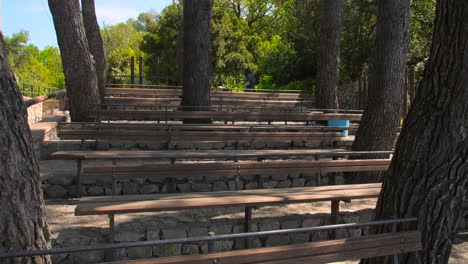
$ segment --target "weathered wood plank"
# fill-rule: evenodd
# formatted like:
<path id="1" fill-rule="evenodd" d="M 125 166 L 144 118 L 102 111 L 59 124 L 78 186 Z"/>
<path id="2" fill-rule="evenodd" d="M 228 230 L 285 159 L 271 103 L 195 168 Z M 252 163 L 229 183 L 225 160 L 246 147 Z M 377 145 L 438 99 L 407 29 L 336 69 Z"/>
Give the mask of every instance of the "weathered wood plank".
<path id="1" fill-rule="evenodd" d="M 295 245 L 282 246 L 245 250 L 241 250 L 201 255 L 183 256 L 167 258 L 161 258 L 116 262 L 115 264 L 209 264 L 215 263 L 238 264 L 270 263 L 267 261 L 279 261 L 291 263 L 325 263 L 370 257 L 385 256 L 407 252 L 419 251 L 422 247 L 421 242 L 421 234 L 417 231 L 402 232 L 373 235 L 367 235 L 362 237 L 315 242 Z"/>
<path id="2" fill-rule="evenodd" d="M 298 149 L 294 150 L 232 150 L 228 151 L 222 150 L 190 151 L 162 151 L 158 150 L 154 151 L 58 151 L 51 154 L 51 159 L 67 159 L 71 160 L 82 159 L 153 159 L 157 160 L 168 159 L 241 159 L 264 158 L 283 158 L 306 157 L 312 157 L 317 155 L 326 156 L 345 156 L 352 155 L 352 156 L 368 154 L 392 154 L 394 151 L 347 151 L 343 149 L 322 150 L 314 149 L 307 149 L 301 150 Z"/>
<path id="3" fill-rule="evenodd" d="M 380 188 L 371 183 L 368 188 L 363 188 L 363 185 L 358 189 L 351 185 L 346 185 L 347 189 L 318 191 L 317 187 L 301 188 L 302 192 L 296 188 L 289 188 L 289 192 L 280 192 L 276 189 L 268 193 L 249 191 L 251 193 L 240 191 L 235 196 L 231 192 L 225 192 L 231 195 L 223 195 L 224 192 L 216 192 L 213 197 L 213 193 L 199 194 L 201 197 L 195 198 L 188 195 L 181 194 L 170 197 L 163 195 L 158 196 L 154 195 L 152 200 L 126 201 L 99 203 L 95 202 L 79 203 L 75 209 L 75 215 L 123 214 L 130 213 L 181 210 L 204 208 L 227 207 L 246 206 L 255 206 L 297 203 L 355 199 L 376 198 L 380 192 Z"/>

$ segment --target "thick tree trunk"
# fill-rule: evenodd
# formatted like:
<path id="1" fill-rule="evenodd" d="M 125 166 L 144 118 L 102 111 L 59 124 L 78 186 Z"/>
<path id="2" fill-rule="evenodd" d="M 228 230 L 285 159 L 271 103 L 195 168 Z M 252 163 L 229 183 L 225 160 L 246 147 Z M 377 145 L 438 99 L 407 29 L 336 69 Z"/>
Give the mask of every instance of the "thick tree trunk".
<path id="1" fill-rule="evenodd" d="M 376 213 L 376 219 L 392 217 L 418 217 L 418 230 L 422 231 L 423 252 L 400 256 L 400 263 L 447 263 L 450 255 L 452 244 L 460 218 L 465 211 L 468 192 L 468 21 L 468 4 L 466 0 L 439 0 L 437 5 L 435 29 L 430 57 L 425 69 L 424 76 L 413 105 L 405 121 L 394 159 L 384 179 L 383 190 L 379 198 Z M 372 259 L 366 263 L 382 263 L 381 260 Z"/>
<path id="2" fill-rule="evenodd" d="M 340 48 L 341 38 L 343 27 L 343 0 L 322 0 L 322 14 L 321 21 L 320 44 L 320 51 L 315 93 L 316 103 L 316 107 L 320 109 L 338 109 L 337 88 L 339 80 L 339 68 Z"/>
<path id="3" fill-rule="evenodd" d="M 184 14 L 183 18 L 184 22 L 184 54 L 183 85 L 182 106 L 185 106 L 184 110 L 209 110 L 211 103 L 210 99 L 212 74 L 211 55 L 211 31 L 210 22 L 213 0 L 184 0 Z M 206 123 L 211 120 L 186 120 L 183 122 L 199 122 Z"/>
<path id="4" fill-rule="evenodd" d="M 44 214 L 44 204 L 40 182 L 39 168 L 35 157 L 30 130 L 27 123 L 26 110 L 13 73 L 10 69 L 2 33 L 0 33 L 0 153 L 0 185 L 2 189 L 0 193 L 0 252 L 47 249 L 50 245 L 50 237 Z M 0 260 L 1 263 L 51 263 L 49 256 L 18 259 Z"/>
<path id="5" fill-rule="evenodd" d="M 368 102 L 365 110 L 354 142 L 352 146 L 353 151 L 393 150 L 395 138 L 400 121 L 404 87 L 405 66 L 409 44 L 409 0 L 383 0 L 378 2 L 377 35 L 376 45 L 377 49 L 376 66 L 374 71 L 374 75 L 371 81 L 368 93 Z M 350 173 L 345 176 L 346 183 L 358 183 L 375 181 L 379 180 L 381 173 Z M 382 158 L 382 156 L 369 156 L 366 158 Z"/>
<path id="6" fill-rule="evenodd" d="M 105 90 L 107 79 L 107 73 L 106 58 L 99 26 L 97 20 L 95 9 L 95 0 L 81 0 L 84 26 L 86 34 L 88 41 L 89 48 L 94 60 L 98 83 L 98 89 L 100 96 L 101 103 L 104 101 L 105 94 Z"/>
<path id="7" fill-rule="evenodd" d="M 88 43 L 83 24 L 83 20 L 78 0 L 49 0 L 49 5 L 53 18 L 62 59 L 64 70 L 67 94 L 68 97 L 70 114 L 73 121 L 92 121 L 91 115 L 95 112 L 100 101 L 97 89 L 98 85 L 95 68 L 89 48 Z"/>

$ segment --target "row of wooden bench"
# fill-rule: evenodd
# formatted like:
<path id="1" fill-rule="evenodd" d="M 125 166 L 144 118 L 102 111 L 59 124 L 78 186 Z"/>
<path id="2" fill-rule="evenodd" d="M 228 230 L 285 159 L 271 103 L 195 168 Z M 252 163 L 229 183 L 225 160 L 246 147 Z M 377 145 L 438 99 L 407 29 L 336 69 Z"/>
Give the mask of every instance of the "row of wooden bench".
<path id="1" fill-rule="evenodd" d="M 356 127 L 354 124 L 351 128 L 345 127 L 304 126 L 260 125 L 204 125 L 170 124 L 147 124 L 125 123 L 63 123 L 59 125 L 58 134 L 61 140 L 126 140 L 149 141 L 162 141 L 166 142 L 175 141 L 190 141 L 194 142 L 205 141 L 248 142 L 258 141 L 271 142 L 316 141 L 324 141 L 331 142 L 343 140 L 339 132 L 350 129 L 355 131 Z"/>
<path id="2" fill-rule="evenodd" d="M 352 122 L 359 122 L 363 114 L 341 113 L 300 112 L 289 112 L 267 111 L 260 112 L 242 111 L 184 111 L 167 109 L 165 110 L 139 109 L 114 109 L 108 108 L 99 110 L 96 116 L 97 120 L 137 120 L 160 121 L 182 121 L 186 119 L 201 119 L 225 122 L 238 122 L 242 121 L 247 122 L 272 122 L 276 121 L 289 122 L 308 122 L 335 120 L 349 120 Z"/>
<path id="3" fill-rule="evenodd" d="M 227 91 L 215 91 L 210 93 L 213 99 L 227 98 L 232 99 L 242 99 L 265 100 L 295 101 L 311 100 L 312 96 L 305 94 L 299 93 L 295 93 L 251 92 L 245 92 L 239 93 Z M 131 97 L 150 98 L 148 97 L 157 98 L 180 98 L 182 95 L 182 89 L 155 89 L 133 88 L 106 88 L 106 96 L 111 97 Z"/>

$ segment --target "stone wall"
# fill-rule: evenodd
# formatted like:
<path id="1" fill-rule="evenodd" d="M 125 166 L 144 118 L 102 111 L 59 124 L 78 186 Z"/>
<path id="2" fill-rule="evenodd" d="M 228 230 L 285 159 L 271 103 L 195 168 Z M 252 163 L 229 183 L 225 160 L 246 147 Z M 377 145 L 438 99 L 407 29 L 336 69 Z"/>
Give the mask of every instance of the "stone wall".
<path id="1" fill-rule="evenodd" d="M 199 221 L 185 217 L 173 218 L 162 217 L 157 219 L 132 221 L 116 225 L 115 242 L 126 242 L 208 236 L 208 232 L 213 232 L 217 235 L 243 233 L 243 219 L 214 219 L 206 221 Z M 189 244 L 179 244 L 114 250 L 115 260 L 138 259 L 156 257 L 164 257 L 207 253 L 208 249 L 207 243 L 193 243 Z M 329 214 L 300 214 L 288 216 L 253 218 L 252 231 L 262 231 L 311 227 L 330 224 Z M 53 247 L 61 247 L 107 243 L 109 235 L 107 228 L 84 228 L 80 229 L 63 230 L 52 242 Z M 273 235 L 265 237 L 251 239 L 252 248 L 267 247 L 302 243 L 330 239 L 331 232 L 323 231 L 321 232 L 292 234 L 284 235 Z M 63 254 L 53 257 L 53 263 L 96 263 L 105 261 L 105 252 L 100 251 L 74 254 Z M 339 223 L 347 223 L 369 221 L 372 217 L 372 210 L 364 210 L 354 213 L 344 213 L 340 215 Z M 244 239 L 218 241 L 214 242 L 214 251 L 219 252 L 242 249 L 244 248 Z M 369 232 L 367 227 L 362 229 L 337 230 L 337 238 L 358 237 Z"/>
<path id="2" fill-rule="evenodd" d="M 39 103 L 31 106 L 27 108 L 28 119 L 28 123 L 30 126 L 38 122 L 43 119 L 43 103 Z M 29 99 L 28 97 L 27 99 Z"/>

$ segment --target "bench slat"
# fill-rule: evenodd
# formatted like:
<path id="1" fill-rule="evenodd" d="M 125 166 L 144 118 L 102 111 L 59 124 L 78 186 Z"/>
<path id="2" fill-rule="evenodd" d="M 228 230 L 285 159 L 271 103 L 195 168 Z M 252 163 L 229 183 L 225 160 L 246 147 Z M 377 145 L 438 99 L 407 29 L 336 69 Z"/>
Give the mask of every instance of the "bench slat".
<path id="1" fill-rule="evenodd" d="M 236 159 L 259 158 L 276 158 L 285 157 L 289 158 L 296 157 L 312 157 L 317 155 L 330 156 L 343 156 L 360 154 L 380 154 L 384 153 L 388 155 L 393 151 L 347 151 L 343 149 L 332 149 L 328 150 L 310 149 L 299 150 L 232 150 L 228 151 L 222 150 L 190 151 L 162 151 L 158 150 L 152 151 L 58 151 L 51 154 L 51 159 L 68 159 L 72 160 L 79 159 Z"/>
<path id="2" fill-rule="evenodd" d="M 82 197 L 79 202 L 88 203 L 122 202 L 136 201 L 155 200 L 180 199 L 184 199 L 203 198 L 208 196 L 213 197 L 240 196 L 238 195 L 270 195 L 271 193 L 278 194 L 285 194 L 301 192 L 305 193 L 310 192 L 320 192 L 333 191 L 348 190 L 350 189 L 355 190 L 375 188 L 380 188 L 382 184 L 380 183 L 374 183 L 370 184 L 337 185 L 309 187 L 285 188 L 279 189 L 261 189 L 251 190 L 231 191 L 227 191 L 203 193 L 185 193 L 183 194 L 179 193 L 157 194 L 135 195 L 102 196 L 90 197 Z"/>
<path id="3" fill-rule="evenodd" d="M 104 109 L 100 111 L 98 116 L 102 119 L 117 120 L 130 120 L 134 119 L 143 120 L 169 120 L 198 119 L 208 119 L 224 121 L 314 121 L 337 120 L 341 120 L 360 121 L 362 114 L 330 113 L 325 114 L 321 113 L 291 112 L 251 112 L 237 111 L 233 112 L 223 111 L 170 111 L 148 110 L 133 110 L 111 109 Z"/>
<path id="4" fill-rule="evenodd" d="M 416 231 L 403 232 L 371 235 L 346 239 L 339 239 L 301 244 L 235 251 L 197 255 L 127 261 L 116 262 L 116 264 L 212 264 L 215 259 L 217 263 L 232 264 L 276 263 L 325 263 L 355 259 L 390 255 L 418 251 L 422 249 L 420 232 Z"/>
<path id="5" fill-rule="evenodd" d="M 236 196 L 231 192 L 227 192 L 232 195 L 222 195 L 226 192 L 217 192 L 214 197 L 212 193 L 197 194 L 201 196 L 197 198 L 181 195 L 171 196 L 155 195 L 153 200 L 137 201 L 94 203 L 80 203 L 75 209 L 75 215 L 84 215 L 113 214 L 146 212 L 197 209 L 198 208 L 204 208 L 246 206 L 255 206 L 279 204 L 292 203 L 299 203 L 338 200 L 373 198 L 378 197 L 381 188 L 370 185 L 366 188 L 362 184 L 358 190 L 351 185 L 345 185 L 347 189 L 337 190 L 328 190 L 318 191 L 316 187 L 304 188 L 300 191 L 295 188 L 290 188 L 288 192 L 278 192 L 278 189 L 272 190 L 268 193 L 257 192 L 253 191 L 247 192 L 239 191 Z M 167 199 L 160 199 L 165 197 Z"/>

